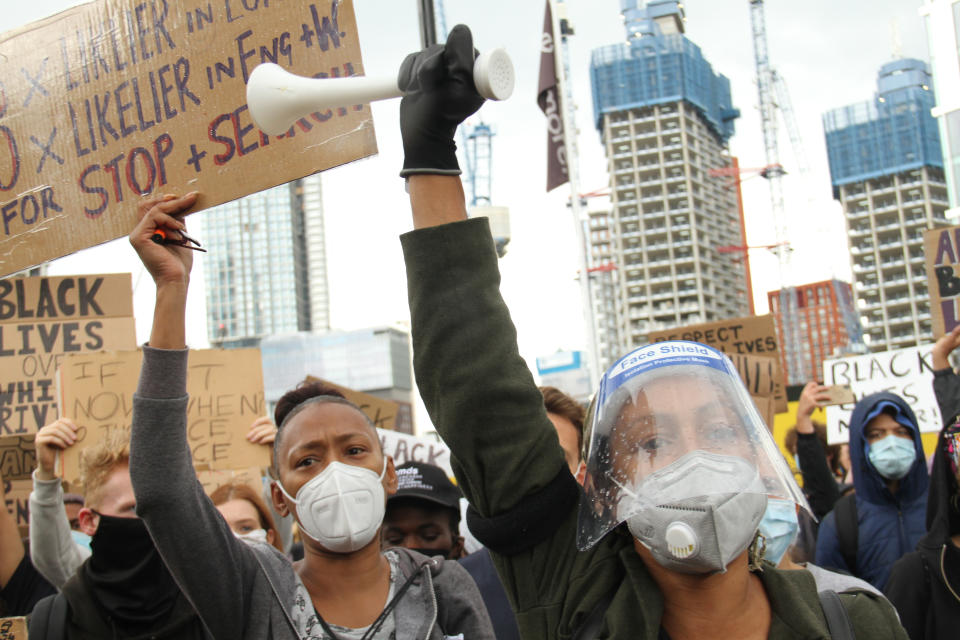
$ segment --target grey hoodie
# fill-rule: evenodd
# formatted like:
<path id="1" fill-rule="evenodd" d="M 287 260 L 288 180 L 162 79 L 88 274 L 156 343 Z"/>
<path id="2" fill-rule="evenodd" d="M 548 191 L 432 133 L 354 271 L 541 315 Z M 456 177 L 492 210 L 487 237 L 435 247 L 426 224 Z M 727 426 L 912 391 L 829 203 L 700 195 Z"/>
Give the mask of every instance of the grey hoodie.
<path id="1" fill-rule="evenodd" d="M 165 563 L 213 639 L 298 639 L 291 616 L 295 599 L 296 578 L 292 565 L 279 551 L 267 544 L 249 545 L 237 539 L 203 491 L 192 466 L 186 431 L 186 390 L 187 350 L 164 350 L 145 347 L 138 390 L 134 397 L 130 471 L 139 515 L 143 519 Z M 488 617 L 475 583 L 458 563 L 433 559 L 400 549 L 400 569 L 406 578 L 416 572 L 421 574 L 395 608 L 396 640 L 439 640 L 462 633 L 465 640 L 495 640 Z"/>

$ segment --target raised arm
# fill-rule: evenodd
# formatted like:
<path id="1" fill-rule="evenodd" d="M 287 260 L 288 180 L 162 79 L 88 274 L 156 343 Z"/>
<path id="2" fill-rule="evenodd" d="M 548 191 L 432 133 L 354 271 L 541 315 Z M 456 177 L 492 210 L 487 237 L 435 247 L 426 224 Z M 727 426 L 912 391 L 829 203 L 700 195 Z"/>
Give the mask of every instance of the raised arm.
<path id="1" fill-rule="evenodd" d="M 960 325 L 949 333 L 938 339 L 933 347 L 931 359 L 934 370 L 934 376 L 933 387 L 945 427 L 960 413 L 960 378 L 949 364 L 949 357 L 952 352 L 960 343 Z"/>
<path id="2" fill-rule="evenodd" d="M 257 563 L 250 550 L 236 539 L 195 478 L 186 431 L 186 389 L 187 351 L 185 343 L 185 307 L 192 258 L 191 251 L 172 245 L 155 244 L 150 238 L 159 226 L 172 233 L 184 227 L 178 215 L 191 207 L 197 198 L 195 193 L 183 197 L 148 200 L 141 205 L 141 219 L 129 239 L 156 283 L 157 295 L 149 347 L 144 347 L 143 362 L 138 389 L 134 397 L 131 442 L 131 476 L 138 510 L 169 570 L 198 613 L 210 634 L 216 638 L 242 638 L 248 604 L 245 599 Z"/>
<path id="3" fill-rule="evenodd" d="M 797 448 L 804 488 L 815 516 L 820 519 L 830 512 L 840 496 L 839 488 L 827 461 L 826 453 L 817 435 L 811 418 L 814 411 L 827 399 L 826 387 L 812 380 L 805 385 L 798 402 L 796 421 L 798 437 Z"/>
<path id="4" fill-rule="evenodd" d="M 38 467 L 33 474 L 33 490 L 29 496 L 30 518 L 30 554 L 36 569 L 56 588 L 61 588 L 90 554 L 89 548 L 81 546 L 73 540 L 64 507 L 61 480 L 55 473 L 55 461 L 57 453 L 75 444 L 77 427 L 70 418 L 62 417 L 40 429 L 36 437 Z"/>
<path id="5" fill-rule="evenodd" d="M 474 53 L 469 31 L 459 26 L 452 31 L 445 46 L 431 48 L 406 58 L 400 72 L 400 87 L 419 91 L 403 99 L 400 111 L 405 157 L 403 175 L 407 177 L 415 231 L 401 237 L 407 268 L 415 373 L 420 391 L 436 428 L 452 451 L 452 466 L 475 512 L 469 523 L 477 538 L 496 551 L 512 553 L 552 535 L 577 504 L 578 490 L 543 406 L 543 400 L 526 365 L 518 353 L 516 332 L 500 294 L 497 258 L 486 220 L 468 220 L 453 139 L 456 126 L 483 103 L 471 82 Z"/>

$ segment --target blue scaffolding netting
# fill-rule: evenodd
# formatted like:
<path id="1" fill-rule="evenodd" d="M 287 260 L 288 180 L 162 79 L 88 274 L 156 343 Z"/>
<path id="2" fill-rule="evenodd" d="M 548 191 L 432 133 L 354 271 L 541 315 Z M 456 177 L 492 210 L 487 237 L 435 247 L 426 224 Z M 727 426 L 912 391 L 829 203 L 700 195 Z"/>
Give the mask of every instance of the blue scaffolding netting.
<path id="1" fill-rule="evenodd" d="M 721 74 L 716 74 L 703 56 L 701 49 L 681 34 L 670 34 L 640 37 L 629 44 L 609 45 L 592 51 L 591 76 L 595 122 L 598 131 L 602 131 L 603 115 L 610 112 L 683 100 L 694 106 L 702 115 L 715 134 L 725 143 L 734 133 L 734 120 L 741 114 L 732 105 L 729 79 Z"/>
<path id="2" fill-rule="evenodd" d="M 901 60 L 881 68 L 880 91 L 873 100 L 843 107 L 826 112 L 823 118 L 832 184 L 836 187 L 926 166 L 943 167 L 938 128 L 931 111 L 934 106 L 934 96 L 929 84 L 910 83 L 906 80 L 919 77 L 929 78 L 929 74 L 917 75 L 916 64 L 923 65 L 921 61 Z M 892 68 L 895 75 L 888 73 Z M 908 77 L 908 71 L 915 71 Z"/>

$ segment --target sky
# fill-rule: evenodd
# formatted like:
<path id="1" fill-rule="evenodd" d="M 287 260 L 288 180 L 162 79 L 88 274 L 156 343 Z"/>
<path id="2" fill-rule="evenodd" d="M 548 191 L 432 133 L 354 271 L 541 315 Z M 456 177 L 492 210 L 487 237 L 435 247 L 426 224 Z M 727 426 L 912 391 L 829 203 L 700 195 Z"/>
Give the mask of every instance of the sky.
<path id="1" fill-rule="evenodd" d="M 544 2 L 445 0 L 447 28 L 461 22 L 471 27 L 478 50 L 505 46 L 516 68 L 516 89 L 509 101 L 486 104 L 477 115 L 494 128 L 492 204 L 510 208 L 512 240 L 501 263 L 502 291 L 518 329 L 521 354 L 534 369 L 536 358 L 560 350 L 585 348 L 584 329 L 578 282 L 578 249 L 565 186 L 546 194 L 546 129 L 535 99 Z M 799 284 L 835 277 L 849 281 L 851 276 L 842 212 L 832 197 L 821 118 L 824 111 L 873 98 L 878 68 L 898 55 L 929 60 L 925 31 L 919 12 L 921 0 L 811 0 L 765 3 L 770 61 L 787 83 L 810 171 L 802 176 L 781 123 L 780 158 L 788 173 L 784 181 L 788 233 L 794 252 L 784 284 Z M 402 257 L 397 236 L 411 228 L 408 200 L 398 173 L 402 163 L 397 100 L 373 104 L 379 155 L 327 171 L 323 175 L 332 328 L 341 330 L 409 322 Z M 687 36 L 701 48 L 714 69 L 730 78 L 734 105 L 742 112 L 729 148 L 744 168 L 766 165 L 759 114 L 748 0 L 684 0 Z M 618 0 L 573 0 L 565 3 L 576 35 L 569 39 L 570 70 L 578 135 L 581 193 L 606 188 L 608 180 L 600 137 L 594 125 L 589 74 L 590 51 L 594 48 L 625 41 Z M 354 0 L 366 75 L 394 75 L 405 54 L 420 48 L 416 0 Z M 138 341 L 147 341 L 152 318 L 153 286 L 124 238 L 50 263 L 49 274 L 133 272 Z M 768 186 L 758 177 L 743 182 L 748 245 L 763 245 L 775 242 Z M 7 1 L 0 15 L 0 33 L 81 3 L 69 0 Z M 757 314 L 767 310 L 766 292 L 781 287 L 776 257 L 764 249 L 750 251 Z M 201 255 L 195 265 L 188 308 L 188 342 L 193 347 L 207 346 Z M 604 202 L 592 200 L 589 208 L 601 208 Z"/>

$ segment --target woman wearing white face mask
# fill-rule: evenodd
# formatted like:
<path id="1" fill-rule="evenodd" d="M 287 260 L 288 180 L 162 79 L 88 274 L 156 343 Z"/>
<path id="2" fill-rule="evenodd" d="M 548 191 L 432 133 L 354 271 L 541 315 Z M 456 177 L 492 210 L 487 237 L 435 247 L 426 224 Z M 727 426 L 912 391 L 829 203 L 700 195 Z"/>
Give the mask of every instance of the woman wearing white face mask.
<path id="1" fill-rule="evenodd" d="M 210 495 L 211 500 L 238 538 L 250 543 L 263 543 L 272 545 L 280 551 L 284 551 L 272 516 L 260 496 L 246 483 L 233 481 L 217 487 Z"/>
<path id="2" fill-rule="evenodd" d="M 429 558 L 405 549 L 381 553 L 378 534 L 387 494 L 397 489 L 393 463 L 382 451 L 371 421 L 336 390 L 316 385 L 295 390 L 282 397 L 275 416 L 279 428 L 273 448 L 278 480 L 272 487 L 272 499 L 280 514 L 293 513 L 303 535 L 306 557 L 293 565 L 273 546 L 239 540 L 205 495 L 193 472 L 186 426 L 186 359 L 184 315 L 192 253 L 176 245 L 159 245 L 150 239 L 159 226 L 174 234 L 184 226 L 176 215 L 194 204 L 196 193 L 180 198 L 148 199 L 141 204 L 141 221 L 129 238 L 157 284 L 157 299 L 149 347 L 145 346 L 140 383 L 134 402 L 130 468 L 138 510 L 167 567 L 195 609 L 209 635 L 215 639 L 402 640 L 442 640 L 447 637 L 493 640 L 490 622 L 475 583 L 458 563 Z"/>

